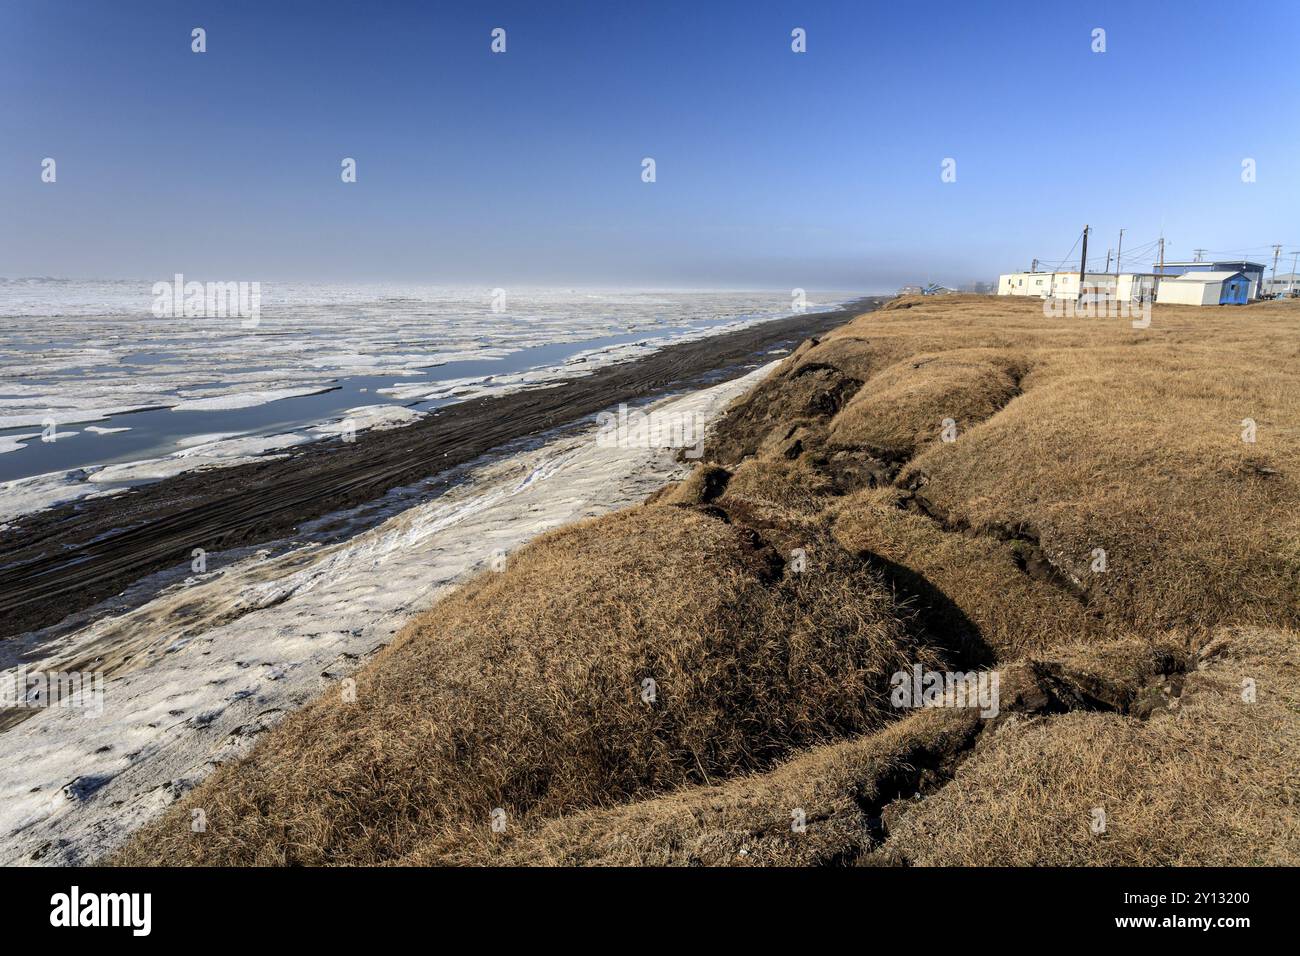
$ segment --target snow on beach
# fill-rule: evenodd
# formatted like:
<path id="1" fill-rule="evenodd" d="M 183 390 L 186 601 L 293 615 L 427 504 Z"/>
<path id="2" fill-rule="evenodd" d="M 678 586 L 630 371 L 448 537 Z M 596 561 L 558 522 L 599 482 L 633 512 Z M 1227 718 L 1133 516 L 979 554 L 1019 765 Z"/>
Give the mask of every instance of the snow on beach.
<path id="1" fill-rule="evenodd" d="M 137 586 L 139 602 L 84 611 L 65 624 L 14 639 L 0 663 L 11 676 L 24 658 L 28 669 L 57 670 L 90 661 L 108 674 L 99 716 L 68 709 L 42 709 L 0 734 L 0 763 L 11 770 L 0 781 L 0 862 L 56 864 L 95 861 L 223 762 L 244 753 L 260 733 L 358 667 L 415 614 L 428 607 L 453 584 L 545 530 L 642 500 L 649 492 L 685 471 L 672 448 L 619 447 L 596 440 L 597 429 L 589 428 L 538 444 L 518 443 L 500 457 L 476 461 L 420 488 L 395 491 L 378 502 L 311 523 L 297 539 L 237 553 L 208 555 L 206 570 L 190 575 L 188 565 Z M 775 366 L 773 362 L 738 379 L 656 404 L 668 414 L 710 419 Z"/>

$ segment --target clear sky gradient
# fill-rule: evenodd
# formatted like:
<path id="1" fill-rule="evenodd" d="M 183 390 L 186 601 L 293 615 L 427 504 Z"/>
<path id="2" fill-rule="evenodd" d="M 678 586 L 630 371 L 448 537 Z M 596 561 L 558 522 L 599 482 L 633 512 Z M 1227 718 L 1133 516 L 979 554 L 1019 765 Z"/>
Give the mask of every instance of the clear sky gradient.
<path id="1" fill-rule="evenodd" d="M 151 278 L 387 280 L 457 284 L 891 290 L 903 282 L 992 280 L 998 272 L 1066 258 L 1085 221 L 1095 227 L 1090 249 L 1099 268 L 1121 227 L 1134 250 L 1165 232 L 1169 258 L 1190 258 L 1195 247 L 1271 260 L 1270 243 L 1300 249 L 1299 3 L 1017 3 L 871 2 L 336 2 L 0 0 L 0 275 Z M 340 182 L 342 158 L 357 159 L 358 183 Z M 190 52 L 192 27 L 207 29 L 207 53 Z M 492 28 L 507 29 L 507 53 L 490 52 Z M 808 53 L 791 52 L 792 28 L 806 28 Z M 57 183 L 40 182 L 43 158 L 57 160 Z M 657 183 L 641 182 L 641 159 L 656 159 Z M 956 183 L 941 182 L 941 162 L 956 159 Z M 1091 52 L 1095 27 L 1106 29 L 1106 53 Z M 1244 158 L 1255 160 L 1257 182 L 1242 183 Z"/>

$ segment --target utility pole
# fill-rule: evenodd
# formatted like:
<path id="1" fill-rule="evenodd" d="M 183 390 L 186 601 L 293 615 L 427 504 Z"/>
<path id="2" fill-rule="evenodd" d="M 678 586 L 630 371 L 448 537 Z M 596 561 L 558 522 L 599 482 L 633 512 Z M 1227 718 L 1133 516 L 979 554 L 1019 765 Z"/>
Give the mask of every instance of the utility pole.
<path id="1" fill-rule="evenodd" d="M 1277 278 L 1277 263 L 1281 248 L 1281 244 L 1274 244 L 1273 247 L 1274 252 L 1273 273 L 1273 282 L 1276 286 Z"/>
<path id="2" fill-rule="evenodd" d="M 1082 301 L 1083 296 L 1087 257 L 1087 244 L 1088 240 L 1089 226 L 1085 224 L 1082 237 L 1082 248 L 1079 277 L 1078 301 Z"/>
<path id="3" fill-rule="evenodd" d="M 1031 273 L 1036 273 L 1039 259 L 1035 258 L 1032 261 L 1031 269 Z"/>
<path id="4" fill-rule="evenodd" d="M 1288 285 L 1288 293 L 1292 293 L 1294 291 L 1296 274 L 1297 258 L 1300 258 L 1300 251 L 1293 251 L 1293 267 L 1291 271 L 1291 276 Z"/>
<path id="5" fill-rule="evenodd" d="M 1113 250 L 1108 248 L 1106 264 L 1105 273 L 1109 274 Z"/>
<path id="6" fill-rule="evenodd" d="M 1165 240 L 1162 235 L 1159 239 L 1159 258 L 1157 271 L 1159 275 L 1163 276 L 1164 264 L 1164 254 Z"/>
<path id="7" fill-rule="evenodd" d="M 1119 232 L 1119 237 L 1116 256 L 1116 278 L 1120 273 L 1120 257 L 1122 253 L 1122 240 L 1125 229 L 1121 228 Z"/>
<path id="8" fill-rule="evenodd" d="M 1201 262 L 1203 258 L 1203 254 L 1208 250 L 1202 248 L 1194 249 L 1194 261 Z"/>

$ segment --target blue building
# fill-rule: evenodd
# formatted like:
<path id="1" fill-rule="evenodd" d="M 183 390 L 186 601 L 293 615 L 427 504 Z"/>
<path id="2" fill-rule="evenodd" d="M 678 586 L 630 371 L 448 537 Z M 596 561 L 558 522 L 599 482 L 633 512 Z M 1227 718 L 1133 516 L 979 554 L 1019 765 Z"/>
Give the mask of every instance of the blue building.
<path id="1" fill-rule="evenodd" d="M 1153 271 L 1164 276 L 1177 276 L 1195 272 L 1242 273 L 1249 282 L 1248 300 L 1256 300 L 1263 288 L 1265 265 L 1248 261 L 1237 261 L 1218 260 L 1214 261 L 1164 262 L 1162 274 L 1159 267 L 1153 267 Z"/>

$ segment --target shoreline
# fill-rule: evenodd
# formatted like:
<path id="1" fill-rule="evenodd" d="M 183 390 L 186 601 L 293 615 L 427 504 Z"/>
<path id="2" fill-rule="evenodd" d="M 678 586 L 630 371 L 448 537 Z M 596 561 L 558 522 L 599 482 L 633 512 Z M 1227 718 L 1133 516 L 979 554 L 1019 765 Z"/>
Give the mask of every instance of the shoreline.
<path id="1" fill-rule="evenodd" d="M 174 383 L 175 372 L 158 363 L 150 367 L 164 378 L 151 388 L 151 374 L 141 378 L 143 395 L 152 395 L 156 403 L 108 408 L 95 405 L 31 414 L 0 404 L 0 526 L 22 515 L 87 496 L 87 488 L 59 480 L 83 470 L 97 483 L 104 468 L 129 469 L 147 462 L 174 465 L 176 457 L 202 437 L 256 440 L 278 439 L 281 445 L 300 444 L 339 429 L 347 419 L 363 419 L 350 427 L 361 432 L 376 418 L 400 424 L 471 397 L 496 395 L 589 374 L 599 368 L 646 356 L 670 344 L 718 335 L 790 315 L 715 316 L 594 335 L 563 336 L 541 345 L 533 340 L 544 332 L 470 352 L 450 353 L 446 359 L 426 366 L 401 366 L 388 373 L 348 371 L 321 380 L 306 369 L 263 369 L 257 374 L 272 376 L 257 386 L 231 387 L 211 396 L 211 383 L 187 391 Z M 57 441 L 46 442 L 42 429 L 49 420 L 58 425 Z M 119 346 L 113 357 L 125 365 L 139 352 L 126 352 Z M 88 433 L 115 437 L 87 444 Z M 213 457 L 237 457 L 240 452 L 220 450 Z M 843 303 L 819 306 L 817 311 L 831 311 Z"/>
<path id="2" fill-rule="evenodd" d="M 864 297 L 839 309 L 767 321 L 733 332 L 671 344 L 646 357 L 598 369 L 590 375 L 499 396 L 473 398 L 439 410 L 410 425 L 385 431 L 358 433 L 355 442 L 319 441 L 288 449 L 285 454 L 215 469 L 184 473 L 106 497 L 80 500 L 16 518 L 8 527 L 0 551 L 0 638 L 48 627 L 117 593 L 151 574 L 188 562 L 194 548 L 223 552 L 289 536 L 301 523 L 378 499 L 392 489 L 424 481 L 508 443 L 578 423 L 604 409 L 735 378 L 773 348 L 790 347 L 875 308 L 889 297 Z"/>
<path id="3" fill-rule="evenodd" d="M 156 581 L 156 592 L 133 608 L 96 613 L 29 648 L 41 671 L 94 668 L 105 673 L 101 715 L 94 719 L 68 709 L 10 710 L 0 724 L 0 760 L 15 769 L 0 800 L 0 859 L 9 864 L 87 864 L 104 857 L 208 775 L 216 766 L 242 756 L 266 730 L 358 669 L 406 624 L 471 575 L 491 568 L 539 534 L 633 504 L 689 471 L 674 449 L 613 446 L 600 442 L 598 426 L 561 430 L 536 443 L 522 440 L 455 470 L 437 487 L 388 503 L 376 517 L 363 508 L 332 515 L 293 540 L 210 555 L 208 573 Z M 715 423 L 730 401 L 761 382 L 780 362 L 775 358 L 741 377 L 652 403 L 654 408 Z"/>

